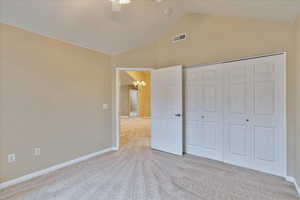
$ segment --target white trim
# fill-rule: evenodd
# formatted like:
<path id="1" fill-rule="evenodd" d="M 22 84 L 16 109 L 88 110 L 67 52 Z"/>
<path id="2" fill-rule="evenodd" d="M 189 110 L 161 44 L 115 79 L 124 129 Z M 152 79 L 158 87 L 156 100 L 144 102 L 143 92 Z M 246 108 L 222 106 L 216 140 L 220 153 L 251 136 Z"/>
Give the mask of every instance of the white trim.
<path id="1" fill-rule="evenodd" d="M 295 178 L 293 177 L 288 176 L 284 179 L 287 179 L 285 180 L 293 184 L 294 184 L 295 187 L 297 191 L 299 196 L 300 196 L 300 188 Z"/>
<path id="2" fill-rule="evenodd" d="M 119 118 L 120 110 L 120 79 L 119 81 L 120 77 L 119 78 L 120 73 L 119 72 L 121 69 L 116 68 L 115 75 L 115 95 L 116 98 L 115 103 L 115 120 L 114 118 L 115 124 L 115 129 L 116 131 L 115 136 L 115 140 L 116 142 L 114 148 L 117 150 L 119 150 L 120 142 L 120 116 Z"/>
<path id="3" fill-rule="evenodd" d="M 73 160 L 50 167 L 49 168 L 34 172 L 30 174 L 14 179 L 0 184 L 0 190 L 17 184 L 20 183 L 24 182 L 43 175 L 47 174 L 62 168 L 78 163 L 92 158 L 109 152 L 114 151 L 114 148 L 110 147 L 112 148 L 107 148 L 103 150 L 87 155 L 77 158 Z"/>
<path id="4" fill-rule="evenodd" d="M 34 31 L 27 28 L 26 27 L 14 24 L 6 23 L 8 22 L 2 22 L 0 19 L 0 23 L 10 26 L 14 28 L 20 29 L 24 31 L 29 32 L 33 34 L 35 34 L 43 37 L 61 42 L 69 45 L 86 49 L 90 51 L 91 51 L 107 55 L 108 56 L 118 55 L 119 54 L 123 52 L 126 52 L 126 49 L 125 51 L 111 52 L 103 51 L 99 49 L 90 47 L 88 47 L 89 45 L 84 44 L 80 44 L 79 42 L 64 40 L 66 39 L 59 39 L 58 37 L 52 36 L 49 34 L 42 33 L 38 31 Z"/>
<path id="5" fill-rule="evenodd" d="M 141 118 L 148 119 L 152 119 L 152 117 L 150 116 L 146 116 Z"/>
<path id="6" fill-rule="evenodd" d="M 279 53 L 266 54 L 253 56 L 251 57 L 242 57 L 237 59 L 227 60 L 218 61 L 204 64 L 200 64 L 187 66 L 182 69 L 186 69 L 187 67 L 191 68 L 196 67 L 203 67 L 211 65 L 227 63 L 235 62 L 240 61 L 254 59 L 265 57 L 267 57 L 279 55 L 287 55 L 287 52 L 277 52 Z"/>
<path id="7" fill-rule="evenodd" d="M 116 71 L 147 71 L 145 72 L 150 71 L 154 70 L 152 69 L 154 68 L 125 68 L 119 67 L 121 68 L 115 68 Z"/>
<path id="8" fill-rule="evenodd" d="M 118 151 L 119 149 L 116 147 L 112 147 L 113 152 L 114 151 Z"/>
<path id="9" fill-rule="evenodd" d="M 120 109 L 119 105 L 120 99 L 120 90 L 119 92 L 120 82 L 119 71 L 141 71 L 150 72 L 154 70 L 153 68 L 124 68 L 120 67 L 122 68 L 115 68 L 115 98 L 116 96 L 115 105 L 115 119 L 114 119 L 116 124 L 115 125 L 115 131 L 116 129 L 115 136 L 116 145 L 112 148 L 117 151 L 118 149 L 119 151 L 120 141 L 120 116 L 119 118 Z"/>
<path id="10" fill-rule="evenodd" d="M 285 52 L 283 52 L 283 58 L 284 62 L 283 71 L 283 130 L 284 134 L 283 149 L 283 155 L 284 169 L 283 169 L 285 174 L 283 175 L 287 176 L 288 170 L 288 162 L 287 153 L 288 155 L 287 148 L 288 133 L 287 126 L 287 88 L 286 90 L 287 86 L 287 69 L 286 71 L 287 65 L 287 53 Z"/>
<path id="11" fill-rule="evenodd" d="M 122 119 L 127 119 L 131 117 L 129 116 L 125 115 L 127 116 L 123 115 L 119 117 Z"/>

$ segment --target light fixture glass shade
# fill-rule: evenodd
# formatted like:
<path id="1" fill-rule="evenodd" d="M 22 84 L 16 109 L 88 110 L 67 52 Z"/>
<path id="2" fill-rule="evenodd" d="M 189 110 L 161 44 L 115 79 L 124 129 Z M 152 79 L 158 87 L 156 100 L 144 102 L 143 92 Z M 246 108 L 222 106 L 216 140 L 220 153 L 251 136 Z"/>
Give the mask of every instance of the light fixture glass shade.
<path id="1" fill-rule="evenodd" d="M 119 0 L 119 3 L 122 4 L 128 4 L 132 1 L 130 0 Z"/>
<path id="2" fill-rule="evenodd" d="M 143 81 L 141 81 L 140 84 L 142 86 L 146 86 L 146 83 Z"/>
<path id="3" fill-rule="evenodd" d="M 121 4 L 127 4 L 131 3 L 131 0 L 111 0 L 109 1 Z"/>
<path id="4" fill-rule="evenodd" d="M 144 81 L 134 81 L 133 84 L 135 87 L 144 86 L 146 86 L 146 82 Z"/>

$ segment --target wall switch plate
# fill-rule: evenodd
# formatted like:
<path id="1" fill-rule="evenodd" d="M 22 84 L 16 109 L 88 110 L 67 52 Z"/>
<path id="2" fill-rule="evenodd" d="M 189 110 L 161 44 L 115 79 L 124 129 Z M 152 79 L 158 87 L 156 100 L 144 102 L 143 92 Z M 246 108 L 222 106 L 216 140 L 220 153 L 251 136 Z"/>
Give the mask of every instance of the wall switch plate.
<path id="1" fill-rule="evenodd" d="M 15 154 L 9 154 L 8 157 L 8 163 L 11 163 L 16 161 L 16 157 Z"/>
<path id="2" fill-rule="evenodd" d="M 36 156 L 40 156 L 41 153 L 41 149 L 39 148 L 34 148 L 34 155 Z"/>
<path id="3" fill-rule="evenodd" d="M 108 104 L 102 104 L 102 109 L 104 110 L 108 110 L 109 108 Z"/>

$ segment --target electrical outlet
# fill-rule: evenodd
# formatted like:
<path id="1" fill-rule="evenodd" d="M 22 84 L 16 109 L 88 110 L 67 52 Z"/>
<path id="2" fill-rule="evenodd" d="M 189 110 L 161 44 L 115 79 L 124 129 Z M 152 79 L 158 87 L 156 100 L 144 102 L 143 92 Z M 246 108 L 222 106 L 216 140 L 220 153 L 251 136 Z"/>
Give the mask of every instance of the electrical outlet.
<path id="1" fill-rule="evenodd" d="M 39 148 L 34 148 L 34 155 L 36 156 L 40 156 L 41 153 L 41 149 Z"/>
<path id="2" fill-rule="evenodd" d="M 11 163 L 16 161 L 16 157 L 15 154 L 9 154 L 8 157 L 8 163 Z"/>

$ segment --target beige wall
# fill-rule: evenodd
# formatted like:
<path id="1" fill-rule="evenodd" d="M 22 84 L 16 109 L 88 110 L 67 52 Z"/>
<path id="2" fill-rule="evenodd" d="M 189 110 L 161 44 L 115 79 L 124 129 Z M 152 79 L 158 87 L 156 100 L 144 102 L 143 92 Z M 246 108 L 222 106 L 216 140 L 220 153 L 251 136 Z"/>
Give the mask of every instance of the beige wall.
<path id="1" fill-rule="evenodd" d="M 295 174 L 295 161 L 296 157 L 295 144 L 296 134 L 295 136 L 296 116 L 295 108 L 296 106 L 296 86 L 295 43 L 295 28 L 293 24 L 283 23 L 268 21 L 243 19 L 195 14 L 191 14 L 180 19 L 166 35 L 155 43 L 143 48 L 136 49 L 119 55 L 113 56 L 112 63 L 114 67 L 161 67 L 180 64 L 187 66 L 198 64 L 202 64 L 219 61 L 235 59 L 239 58 L 284 51 L 288 52 L 287 81 L 288 119 L 288 174 L 294 176 Z M 172 36 L 180 33 L 188 33 L 187 40 L 174 44 L 170 42 Z"/>
<path id="2" fill-rule="evenodd" d="M 139 100 L 139 113 L 141 117 L 150 117 L 151 115 L 151 77 L 150 72 L 131 71 L 127 71 L 128 74 L 135 80 L 140 81 L 144 81 L 146 82 L 146 86 L 138 88 Z"/>
<path id="3" fill-rule="evenodd" d="M 130 96 L 129 93 L 130 87 L 127 85 L 121 85 L 120 88 L 120 115 L 123 116 L 129 116 L 130 112 L 129 103 L 130 99 L 129 101 Z"/>
<path id="4" fill-rule="evenodd" d="M 5 25 L 0 25 L 0 140 L 0 150 L 1 182 L 16 178 L 34 171 L 44 169 L 53 165 L 68 161 L 78 157 L 104 149 L 112 146 L 112 116 L 111 109 L 104 111 L 100 108 L 102 103 L 108 103 L 111 107 L 112 95 L 112 70 L 109 56 L 54 40 L 16 28 Z M 10 153 L 16 153 L 17 161 L 8 165 L 6 156 Z M 41 157 L 33 157 L 33 147 L 41 147 Z"/>
<path id="5" fill-rule="evenodd" d="M 146 86 L 142 87 L 143 96 L 143 100 L 141 101 L 145 102 L 144 105 L 143 112 L 144 110 L 143 115 L 145 117 L 151 117 L 151 73 L 149 72 L 144 72 L 144 81 L 146 82 Z"/>

